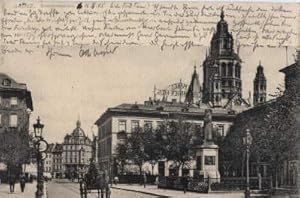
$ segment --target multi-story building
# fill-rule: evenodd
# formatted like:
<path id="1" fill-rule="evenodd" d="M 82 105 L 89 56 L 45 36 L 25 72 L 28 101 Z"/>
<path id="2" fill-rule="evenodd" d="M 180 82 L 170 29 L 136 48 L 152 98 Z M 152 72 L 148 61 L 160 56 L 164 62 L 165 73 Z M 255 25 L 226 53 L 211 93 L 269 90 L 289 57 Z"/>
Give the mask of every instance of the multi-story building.
<path id="1" fill-rule="evenodd" d="M 166 120 L 170 119 L 174 119 L 178 116 L 183 116 L 188 121 L 203 127 L 203 122 L 204 114 L 206 109 L 212 109 L 212 118 L 214 126 L 218 131 L 221 136 L 225 137 L 228 132 L 230 127 L 233 123 L 236 114 L 250 108 L 250 103 L 242 98 L 241 61 L 237 53 L 234 52 L 233 45 L 234 42 L 232 36 L 229 32 L 227 23 L 224 19 L 224 12 L 222 11 L 220 20 L 217 25 L 217 30 L 211 41 L 211 48 L 203 64 L 203 88 L 201 87 L 199 77 L 196 71 L 196 66 L 192 76 L 191 81 L 186 94 L 184 103 L 174 101 L 171 102 L 154 100 L 147 101 L 143 104 L 122 104 L 112 108 L 108 108 L 99 118 L 95 123 L 98 127 L 98 142 L 99 146 L 98 159 L 101 168 L 108 169 L 115 162 L 114 158 L 116 146 L 125 137 L 124 133 L 129 133 L 137 127 L 143 127 L 141 128 L 151 127 L 155 128 Z M 116 170 L 111 170 L 115 174 Z M 156 166 L 156 172 L 158 171 Z"/>
<path id="2" fill-rule="evenodd" d="M 63 166 L 62 161 L 63 145 L 61 144 L 56 143 L 54 146 L 54 148 L 52 150 L 52 154 L 53 158 L 52 163 L 52 174 L 53 178 L 61 178 L 63 174 Z"/>
<path id="3" fill-rule="evenodd" d="M 16 81 L 4 73 L 0 73 L 0 133 L 7 131 L 15 130 L 24 132 L 28 134 L 29 124 L 29 120 L 30 112 L 33 111 L 33 107 L 32 103 L 31 92 L 27 88 L 26 84 L 16 82 Z"/>
<path id="4" fill-rule="evenodd" d="M 48 176 L 52 175 L 53 167 L 53 149 L 55 145 L 55 144 L 52 143 L 48 145 L 48 148 L 46 152 L 46 157 L 44 161 L 44 172 L 47 177 L 50 177 Z"/>
<path id="5" fill-rule="evenodd" d="M 86 172 L 92 156 L 92 142 L 89 138 L 85 133 L 81 127 L 81 122 L 78 120 L 76 123 L 76 127 L 71 134 L 67 134 L 64 139 L 63 146 L 63 151 L 62 155 L 63 163 L 63 168 L 64 176 L 70 178 L 76 178 L 80 175 L 78 174 L 84 173 Z"/>
<path id="6" fill-rule="evenodd" d="M 30 142 L 23 142 L 25 137 L 29 132 L 29 123 L 30 113 L 33 109 L 31 93 L 27 88 L 26 84 L 19 83 L 9 76 L 3 73 L 0 73 L 0 134 L 5 135 L 6 134 L 10 134 L 10 138 L 14 139 L 9 141 L 7 138 L 4 142 L 1 142 L 2 148 L 6 146 L 13 147 L 9 149 L 13 153 L 7 152 L 3 152 L 2 154 L 0 163 L 3 162 L 6 164 L 10 162 L 12 166 L 18 166 L 17 170 L 21 171 L 21 167 L 22 163 L 27 163 L 24 156 L 20 156 L 21 153 L 20 148 L 23 152 L 23 148 L 19 145 L 21 144 L 16 145 L 15 142 L 18 142 L 17 138 L 26 145 Z M 0 166 L 6 168 L 6 166 L 2 166 L 2 163 Z M 15 153 L 19 156 L 14 156 Z M 1 137 L 2 140 L 6 139 Z M 9 157 L 12 160 L 8 160 Z"/>

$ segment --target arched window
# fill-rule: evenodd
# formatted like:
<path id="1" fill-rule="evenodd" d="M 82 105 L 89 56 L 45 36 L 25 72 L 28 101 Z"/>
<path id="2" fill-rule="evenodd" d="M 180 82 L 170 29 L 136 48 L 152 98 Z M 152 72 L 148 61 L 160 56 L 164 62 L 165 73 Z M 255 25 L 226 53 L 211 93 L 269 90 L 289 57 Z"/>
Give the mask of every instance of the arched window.
<path id="1" fill-rule="evenodd" d="M 229 76 L 233 76 L 233 63 L 229 63 L 228 66 L 228 74 Z"/>
<path id="2" fill-rule="evenodd" d="M 240 78 L 240 64 L 238 63 L 236 64 L 235 73 L 235 77 Z"/>

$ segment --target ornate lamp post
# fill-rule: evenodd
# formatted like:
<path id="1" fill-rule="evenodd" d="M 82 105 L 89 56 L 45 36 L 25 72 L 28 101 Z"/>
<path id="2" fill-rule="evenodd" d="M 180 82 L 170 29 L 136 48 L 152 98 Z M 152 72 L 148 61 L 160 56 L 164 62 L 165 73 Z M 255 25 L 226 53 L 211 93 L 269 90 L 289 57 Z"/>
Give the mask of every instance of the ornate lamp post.
<path id="1" fill-rule="evenodd" d="M 248 129 L 246 129 L 246 136 L 243 137 L 243 143 L 246 147 L 246 161 L 247 159 L 246 164 L 246 185 L 245 198 L 250 198 L 250 192 L 249 171 L 249 161 L 250 151 L 250 147 L 252 143 L 252 139 L 253 139 L 250 133 L 250 130 Z"/>
<path id="2" fill-rule="evenodd" d="M 78 177 L 79 175 L 78 179 L 83 178 L 84 170 L 83 171 L 84 165 L 82 162 L 82 152 L 86 151 L 82 148 L 84 147 L 81 147 L 79 151 L 79 173 Z"/>
<path id="3" fill-rule="evenodd" d="M 37 123 L 33 125 L 34 129 L 34 135 L 36 139 L 35 146 L 35 147 L 37 154 L 37 185 L 36 198 L 42 198 L 44 194 L 43 195 L 44 183 L 44 179 L 43 175 L 44 167 L 44 160 L 46 157 L 46 152 L 48 148 L 48 144 L 43 138 L 42 134 L 44 125 L 40 123 L 40 119 L 38 116 Z"/>

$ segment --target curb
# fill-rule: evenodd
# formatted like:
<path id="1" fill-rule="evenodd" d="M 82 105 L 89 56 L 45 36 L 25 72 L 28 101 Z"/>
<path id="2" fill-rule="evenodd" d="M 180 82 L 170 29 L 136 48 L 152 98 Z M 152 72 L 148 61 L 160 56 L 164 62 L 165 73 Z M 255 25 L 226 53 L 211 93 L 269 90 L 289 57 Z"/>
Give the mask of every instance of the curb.
<path id="1" fill-rule="evenodd" d="M 127 191 L 136 192 L 140 193 L 154 196 L 158 196 L 160 198 L 170 198 L 169 196 L 161 195 L 159 194 L 146 192 L 138 190 L 130 189 L 123 188 L 119 187 L 112 186 L 111 188 L 116 189 Z"/>

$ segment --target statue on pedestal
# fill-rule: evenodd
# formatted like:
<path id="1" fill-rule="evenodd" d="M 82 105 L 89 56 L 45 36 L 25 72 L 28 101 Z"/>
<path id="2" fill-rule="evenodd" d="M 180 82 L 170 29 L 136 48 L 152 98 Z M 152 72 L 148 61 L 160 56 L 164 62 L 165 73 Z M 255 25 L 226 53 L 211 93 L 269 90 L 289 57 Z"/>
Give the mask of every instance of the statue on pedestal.
<path id="1" fill-rule="evenodd" d="M 212 115 L 212 111 L 211 109 L 207 109 L 205 110 L 204 123 L 204 142 L 209 142 L 213 141 L 213 132 Z"/>

